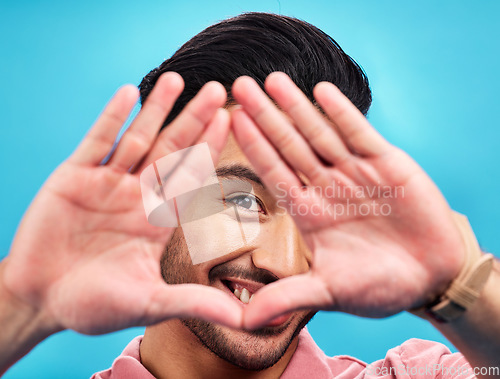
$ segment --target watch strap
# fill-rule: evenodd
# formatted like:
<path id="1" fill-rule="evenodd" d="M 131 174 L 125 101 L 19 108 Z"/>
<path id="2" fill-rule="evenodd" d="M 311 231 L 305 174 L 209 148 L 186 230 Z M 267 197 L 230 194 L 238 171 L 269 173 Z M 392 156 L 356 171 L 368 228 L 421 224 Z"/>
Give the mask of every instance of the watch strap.
<path id="1" fill-rule="evenodd" d="M 418 309 L 410 311 L 420 317 L 426 318 L 431 317 L 440 322 L 448 322 L 456 319 L 462 315 L 466 310 L 470 309 L 479 296 L 491 272 L 493 265 L 493 254 L 483 254 L 480 248 L 476 238 L 468 221 L 467 217 L 457 212 L 453 212 L 453 217 L 463 239 L 465 246 L 465 258 L 463 266 L 457 277 L 453 281 L 444 293 L 431 303 Z"/>

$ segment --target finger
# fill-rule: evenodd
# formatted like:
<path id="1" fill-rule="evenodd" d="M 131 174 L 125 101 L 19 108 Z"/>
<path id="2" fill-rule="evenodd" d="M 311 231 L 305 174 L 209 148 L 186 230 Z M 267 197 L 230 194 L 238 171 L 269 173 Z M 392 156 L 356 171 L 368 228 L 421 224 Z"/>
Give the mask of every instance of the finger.
<path id="1" fill-rule="evenodd" d="M 281 72 L 274 72 L 267 77 L 265 84 L 266 91 L 278 104 L 286 113 L 290 115 L 297 127 L 315 151 L 320 156 L 329 163 L 337 164 L 352 156 L 340 136 L 334 130 L 332 126 L 311 102 L 287 75 Z"/>
<path id="2" fill-rule="evenodd" d="M 168 72 L 161 75 L 138 115 L 131 125 L 124 134 L 119 143 L 108 164 L 118 170 L 123 171 L 127 171 L 135 164 L 140 161 L 143 157 L 151 148 L 166 117 L 171 110 L 176 100 L 183 89 L 183 81 L 181 76 L 174 72 Z"/>
<path id="3" fill-rule="evenodd" d="M 198 144 L 206 142 L 208 144 L 213 162 L 216 164 L 223 149 L 226 144 L 230 129 L 230 117 L 229 112 L 225 109 L 219 108 L 216 112 L 213 118 L 202 135 L 196 143 Z"/>
<path id="4" fill-rule="evenodd" d="M 205 84 L 195 97 L 191 100 L 175 120 L 160 133 L 149 153 L 136 171 L 140 171 L 154 161 L 173 152 L 183 149 L 192 145 L 200 136 L 214 116 L 218 109 L 225 105 L 226 97 L 226 92 L 223 86 L 217 82 L 210 82 Z"/>
<path id="5" fill-rule="evenodd" d="M 69 159 L 70 162 L 83 165 L 99 165 L 102 161 L 111 151 L 117 136 L 120 130 L 127 119 L 134 106 L 137 101 L 139 94 L 137 87 L 130 85 L 126 85 L 119 89 L 107 105 L 102 113 L 81 143 Z"/>
<path id="6" fill-rule="evenodd" d="M 148 222 L 155 226 L 170 227 L 179 225 L 194 196 L 204 186 L 218 183 L 215 174 L 215 165 L 226 142 L 229 133 L 230 119 L 227 110 L 219 108 L 204 132 L 194 145 L 174 153 L 168 154 L 156 160 L 141 171 L 140 176 L 142 199 Z"/>
<path id="7" fill-rule="evenodd" d="M 214 171 L 214 167 L 226 142 L 229 131 L 230 119 L 227 110 L 219 108 L 203 134 L 198 139 L 194 144 L 197 146 L 206 142 L 209 156 L 203 152 L 207 150 L 191 148 L 187 150 L 185 155 L 178 161 L 171 172 L 158 172 L 163 182 L 163 191 L 168 194 L 179 193 L 185 193 L 186 189 L 192 189 L 199 188 L 204 185 L 206 180 Z M 191 198 L 188 196 L 183 196 L 183 203 L 186 207 Z M 211 159 L 213 164 L 211 169 L 207 169 L 206 159 Z M 180 214 L 183 207 L 177 198 L 177 209 Z"/>
<path id="8" fill-rule="evenodd" d="M 190 284 L 168 285 L 164 283 L 159 283 L 151 299 L 151 304 L 145 317 L 144 324 L 149 325 L 172 318 L 196 318 L 225 325 L 232 328 L 241 328 L 243 316 L 243 309 L 240 304 L 222 291 L 208 286 L 204 286 L 196 284 Z"/>
<path id="9" fill-rule="evenodd" d="M 389 150 L 391 146 L 370 124 L 364 116 L 336 86 L 328 82 L 321 82 L 316 85 L 314 89 L 314 97 L 330 119 L 337 126 L 347 145 L 351 147 L 356 152 L 365 156 L 377 156 L 383 154 Z"/>
<path id="10" fill-rule="evenodd" d="M 207 143 L 212 161 L 215 166 L 226 143 L 230 127 L 230 119 L 228 111 L 225 109 L 219 108 L 203 134 L 195 143 L 198 144 Z M 195 153 L 193 154 L 189 153 L 171 179 L 172 183 L 182 183 L 184 188 L 196 188 L 202 185 L 210 173 L 200 170 L 203 166 L 203 160 L 207 158 Z"/>
<path id="11" fill-rule="evenodd" d="M 262 179 L 266 186 L 276 198 L 282 198 L 284 192 L 286 197 L 286 195 L 290 193 L 289 188 L 293 186 L 299 188 L 303 185 L 297 176 L 283 160 L 278 153 L 243 109 L 235 109 L 232 114 L 232 123 L 235 137 L 244 154 L 249 160 L 260 178 Z"/>
<path id="12" fill-rule="evenodd" d="M 254 120 L 264 134 L 286 160 L 291 167 L 307 176 L 313 182 L 323 174 L 323 165 L 305 140 L 290 122 L 261 89 L 253 79 L 248 77 L 240 77 L 234 83 L 232 89 L 233 96 L 244 109 Z"/>
<path id="13" fill-rule="evenodd" d="M 322 281 L 308 274 L 304 274 L 286 278 L 277 281 L 264 287 L 255 294 L 253 299 L 245 309 L 243 324 L 244 329 L 255 329 L 266 325 L 273 319 L 289 312 L 306 309 L 316 310 L 332 308 L 334 301 Z"/>

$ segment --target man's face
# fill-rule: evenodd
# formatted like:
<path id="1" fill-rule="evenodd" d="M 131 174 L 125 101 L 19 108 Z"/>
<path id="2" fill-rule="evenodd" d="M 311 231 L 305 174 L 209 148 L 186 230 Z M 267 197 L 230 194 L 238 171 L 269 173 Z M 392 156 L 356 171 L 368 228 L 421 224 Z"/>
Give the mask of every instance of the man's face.
<path id="1" fill-rule="evenodd" d="M 247 214 L 258 215 L 259 234 L 249 242 L 225 255 L 196 265 L 192 264 L 182 227 L 176 229 L 161 261 L 162 273 L 168 284 L 195 283 L 215 287 L 229 294 L 244 307 L 246 299 L 239 297 L 245 287 L 250 296 L 263 286 L 277 280 L 293 275 L 306 273 L 309 269 L 311 260 L 310 253 L 290 216 L 276 204 L 275 200 L 262 184 L 231 134 L 216 167 L 217 176 L 222 180 L 227 179 L 241 181 L 251 185 L 253 193 L 236 192 L 235 194 L 225 194 L 225 201 L 236 207 L 238 211 Z M 245 369 L 262 370 L 275 364 L 285 353 L 299 332 L 315 313 L 308 311 L 300 311 L 278 318 L 264 328 L 251 332 L 231 329 L 212 323 L 195 319 L 182 320 L 183 324 L 196 335 L 203 345 L 228 362 Z M 227 241 L 221 241 L 221 247 L 227 248 Z"/>

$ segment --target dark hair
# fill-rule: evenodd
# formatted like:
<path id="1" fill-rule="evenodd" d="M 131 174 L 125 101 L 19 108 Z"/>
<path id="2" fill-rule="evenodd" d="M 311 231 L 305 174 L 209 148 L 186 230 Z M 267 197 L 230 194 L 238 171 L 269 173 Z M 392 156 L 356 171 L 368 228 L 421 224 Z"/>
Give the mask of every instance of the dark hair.
<path id="1" fill-rule="evenodd" d="M 275 71 L 282 71 L 288 75 L 313 103 L 313 88 L 319 81 L 328 81 L 334 83 L 365 116 L 371 104 L 371 93 L 367 77 L 359 65 L 345 53 L 333 39 L 316 27 L 306 22 L 290 17 L 265 13 L 246 13 L 235 17 L 222 21 L 205 29 L 183 45 L 172 57 L 146 75 L 139 86 L 143 104 L 161 74 L 168 71 L 174 71 L 180 74 L 185 82 L 185 88 L 163 125 L 170 123 L 196 94 L 204 84 L 210 81 L 217 81 L 224 85 L 231 101 L 231 86 L 238 77 L 245 75 L 253 77 L 262 88 L 267 75 Z"/>

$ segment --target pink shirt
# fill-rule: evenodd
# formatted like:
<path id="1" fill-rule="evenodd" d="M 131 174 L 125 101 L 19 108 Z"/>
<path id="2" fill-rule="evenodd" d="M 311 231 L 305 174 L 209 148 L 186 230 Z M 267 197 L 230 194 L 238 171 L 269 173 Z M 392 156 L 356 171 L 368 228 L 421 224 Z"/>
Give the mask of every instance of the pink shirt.
<path id="1" fill-rule="evenodd" d="M 368 364 L 350 356 L 339 356 L 329 357 L 317 346 L 305 327 L 299 335 L 299 341 L 296 351 L 281 378 L 287 379 L 296 378 L 313 378 L 372 379 L 390 378 L 405 379 L 416 378 L 420 379 L 435 378 L 457 378 L 466 379 L 475 378 L 472 369 L 461 353 L 451 353 L 447 347 L 437 342 L 415 339 L 410 339 L 399 346 L 389 350 L 384 359 Z M 154 379 L 154 376 L 140 363 L 139 348 L 142 339 L 142 335 L 132 340 L 122 353 L 114 362 L 110 369 L 94 374 L 92 379 Z"/>

